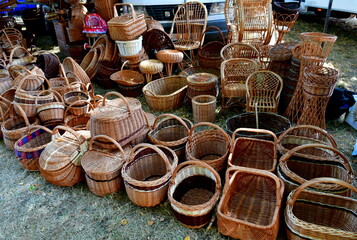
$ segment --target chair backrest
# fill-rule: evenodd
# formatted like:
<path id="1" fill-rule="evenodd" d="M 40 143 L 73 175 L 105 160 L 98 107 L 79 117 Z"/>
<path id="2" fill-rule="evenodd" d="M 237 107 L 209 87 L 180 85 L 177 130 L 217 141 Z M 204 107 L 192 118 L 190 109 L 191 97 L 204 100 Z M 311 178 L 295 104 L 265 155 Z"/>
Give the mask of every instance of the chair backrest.
<path id="1" fill-rule="evenodd" d="M 252 59 L 241 58 L 239 59 L 233 59 L 225 60 L 221 65 L 221 79 L 222 91 L 224 91 L 225 86 L 232 83 L 236 84 L 245 84 L 247 79 L 250 74 L 259 70 L 260 66 L 256 61 Z"/>
<path id="2" fill-rule="evenodd" d="M 190 40 L 199 41 L 202 33 L 205 31 L 207 23 L 207 9 L 205 5 L 199 2 L 192 1 L 181 5 L 178 9 L 175 14 L 170 32 L 170 37 L 178 40 L 185 39 Z"/>
<path id="3" fill-rule="evenodd" d="M 249 97 L 265 98 L 278 100 L 283 86 L 283 81 L 281 77 L 277 74 L 271 71 L 265 70 L 260 70 L 262 71 L 257 71 L 248 76 L 246 83 L 247 91 L 247 99 L 251 98 Z"/>
<path id="4" fill-rule="evenodd" d="M 254 46 L 247 44 L 236 42 L 235 43 L 231 43 L 227 45 L 222 48 L 220 53 L 223 60 L 226 60 L 234 58 L 244 58 L 256 60 L 260 65 L 260 56 L 259 52 Z"/>

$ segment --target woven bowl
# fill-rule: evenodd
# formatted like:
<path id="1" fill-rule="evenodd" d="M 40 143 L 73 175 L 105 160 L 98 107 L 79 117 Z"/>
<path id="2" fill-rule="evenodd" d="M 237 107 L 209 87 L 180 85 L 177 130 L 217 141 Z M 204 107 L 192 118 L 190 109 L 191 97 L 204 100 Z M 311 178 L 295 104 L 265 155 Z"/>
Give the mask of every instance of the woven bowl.
<path id="1" fill-rule="evenodd" d="M 161 61 L 153 59 L 148 59 L 150 60 L 145 60 L 141 62 L 140 61 L 139 67 L 140 71 L 146 74 L 155 74 L 161 72 L 162 72 L 163 68 L 163 64 Z"/>
<path id="2" fill-rule="evenodd" d="M 178 63 L 182 61 L 184 57 L 183 53 L 181 51 L 170 49 L 164 49 L 166 50 L 161 50 L 157 52 L 156 56 L 159 61 L 166 63 Z"/>

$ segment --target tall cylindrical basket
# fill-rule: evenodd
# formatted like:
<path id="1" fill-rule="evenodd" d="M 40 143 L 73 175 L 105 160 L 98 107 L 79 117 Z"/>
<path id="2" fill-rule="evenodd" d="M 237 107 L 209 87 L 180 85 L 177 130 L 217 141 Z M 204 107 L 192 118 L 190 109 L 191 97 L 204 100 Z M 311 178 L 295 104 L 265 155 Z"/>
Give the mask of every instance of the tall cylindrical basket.
<path id="1" fill-rule="evenodd" d="M 195 122 L 215 122 L 216 118 L 216 112 L 215 114 L 216 106 L 216 97 L 211 95 L 198 95 L 200 96 L 195 96 L 192 100 L 192 104 L 193 118 Z"/>

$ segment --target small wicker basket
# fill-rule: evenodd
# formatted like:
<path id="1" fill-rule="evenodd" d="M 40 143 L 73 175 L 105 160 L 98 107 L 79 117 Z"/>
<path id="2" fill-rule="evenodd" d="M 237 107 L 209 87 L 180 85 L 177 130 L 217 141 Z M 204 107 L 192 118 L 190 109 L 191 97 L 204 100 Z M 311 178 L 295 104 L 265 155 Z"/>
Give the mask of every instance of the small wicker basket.
<path id="1" fill-rule="evenodd" d="M 193 118 L 194 122 L 215 122 L 216 118 L 216 97 L 211 95 L 199 95 L 192 98 L 192 104 Z"/>

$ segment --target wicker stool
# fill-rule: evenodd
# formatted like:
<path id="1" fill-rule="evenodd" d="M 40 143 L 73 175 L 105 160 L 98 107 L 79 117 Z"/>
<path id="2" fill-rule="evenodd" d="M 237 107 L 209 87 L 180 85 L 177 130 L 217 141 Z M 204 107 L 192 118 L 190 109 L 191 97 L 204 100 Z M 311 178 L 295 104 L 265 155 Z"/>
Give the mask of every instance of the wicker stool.
<path id="1" fill-rule="evenodd" d="M 162 78 L 163 76 L 162 72 L 163 68 L 163 64 L 161 61 L 153 59 L 151 59 L 147 60 L 141 61 L 139 65 L 140 71 L 144 73 L 146 78 L 147 83 L 151 82 L 152 78 L 152 75 L 155 74 L 159 73 Z"/>
<path id="2" fill-rule="evenodd" d="M 325 114 L 327 105 L 331 96 L 333 92 L 334 87 L 338 79 L 339 74 L 337 70 L 331 68 L 325 67 L 315 67 L 313 66 L 305 68 L 303 82 L 303 87 L 304 107 L 301 116 L 296 124 L 301 125 L 305 124 L 314 125 L 326 129 Z"/>
<path id="3" fill-rule="evenodd" d="M 161 62 L 165 63 L 167 77 L 172 75 L 172 71 L 173 65 L 174 63 L 178 63 L 182 71 L 181 63 L 184 57 L 184 54 L 180 51 L 171 49 L 167 49 L 165 50 L 161 50 L 157 52 L 156 56 Z"/>

